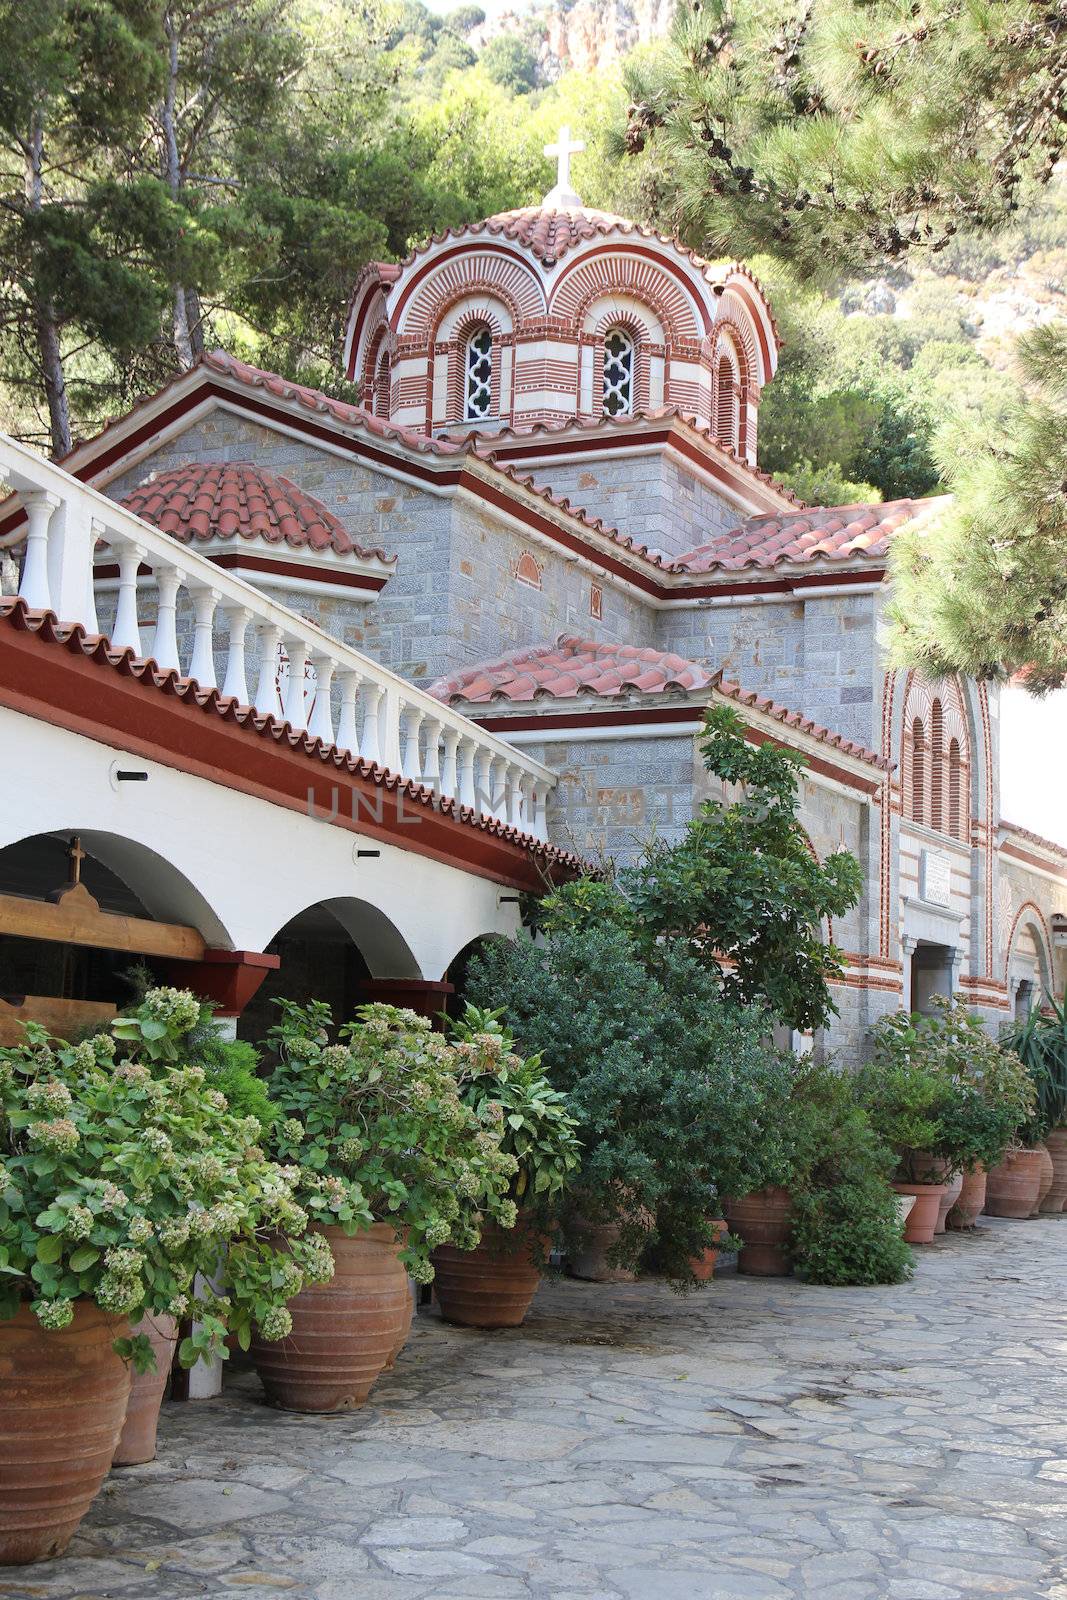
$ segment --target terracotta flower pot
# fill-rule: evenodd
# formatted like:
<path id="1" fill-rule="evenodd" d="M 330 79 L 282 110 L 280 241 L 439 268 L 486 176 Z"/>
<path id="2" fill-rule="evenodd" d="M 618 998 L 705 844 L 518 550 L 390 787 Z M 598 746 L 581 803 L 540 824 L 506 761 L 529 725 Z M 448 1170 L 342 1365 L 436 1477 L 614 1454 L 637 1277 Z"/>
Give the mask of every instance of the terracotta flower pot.
<path id="1" fill-rule="evenodd" d="M 1042 1161 L 1038 1150 L 1025 1149 L 1008 1155 L 988 1173 L 985 1211 L 988 1215 L 1020 1219 L 1029 1217 L 1035 1209 L 1042 1175 Z"/>
<path id="2" fill-rule="evenodd" d="M 979 1164 L 974 1170 L 964 1173 L 962 1179 L 962 1187 L 954 1205 L 949 1212 L 946 1225 L 951 1229 L 959 1230 L 972 1228 L 985 1208 L 987 1175 L 984 1167 Z"/>
<path id="3" fill-rule="evenodd" d="M 113 1341 L 130 1333 L 127 1321 L 103 1313 L 91 1301 L 78 1301 L 70 1326 L 56 1331 L 43 1330 L 28 1305 L 22 1305 L 12 1319 L 0 1323 L 0 1565 L 22 1565 L 62 1554 L 108 1474 L 124 1420 L 131 1386 L 130 1367 L 113 1351 Z"/>
<path id="4" fill-rule="evenodd" d="M 1059 1127 L 1051 1131 L 1047 1136 L 1045 1142 L 1053 1163 L 1053 1180 L 1041 1209 L 1045 1214 L 1057 1214 L 1062 1212 L 1067 1204 L 1067 1127 Z"/>
<path id="5" fill-rule="evenodd" d="M 379 1223 L 350 1238 L 337 1226 L 322 1229 L 335 1256 L 335 1276 L 328 1284 L 305 1287 L 289 1304 L 294 1326 L 291 1335 L 277 1341 L 254 1340 L 250 1351 L 269 1400 L 285 1409 L 310 1413 L 337 1412 L 361 1406 L 393 1353 L 400 1348 L 410 1316 L 411 1300 L 407 1274 L 397 1255 L 403 1244 L 391 1224 Z"/>
<path id="6" fill-rule="evenodd" d="M 1054 1181 L 1054 1165 L 1047 1147 L 1043 1142 L 1035 1146 L 1041 1162 L 1037 1201 L 1031 1215 L 1035 1216 L 1039 1214 L 1043 1208 L 1048 1194 Z"/>
<path id="7" fill-rule="evenodd" d="M 737 1234 L 743 1242 L 738 1258 L 738 1272 L 754 1275 L 787 1275 L 792 1271 L 788 1251 L 792 1217 L 791 1199 L 787 1189 L 776 1186 L 768 1186 L 747 1196 L 725 1203 L 726 1217 L 731 1231 Z"/>
<path id="8" fill-rule="evenodd" d="M 456 1325 L 485 1328 L 517 1327 L 523 1322 L 541 1279 L 541 1268 L 533 1263 L 547 1251 L 549 1240 L 520 1218 L 514 1230 L 505 1230 L 492 1222 L 483 1225 L 481 1241 L 474 1250 L 465 1252 L 447 1244 L 435 1250 L 432 1256 L 435 1272 L 434 1291 L 444 1319 Z"/>
<path id="9" fill-rule="evenodd" d="M 385 1365 L 385 1370 L 391 1369 L 395 1363 L 410 1334 L 415 1312 L 415 1302 L 413 1286 L 409 1279 L 407 1283 L 407 1302 L 400 1329 Z"/>
<path id="10" fill-rule="evenodd" d="M 715 1266 L 720 1252 L 720 1243 L 729 1231 L 728 1223 L 723 1219 L 713 1219 L 710 1224 L 714 1232 L 715 1243 L 705 1249 L 701 1255 L 690 1258 L 690 1265 L 695 1276 L 701 1282 L 708 1282 L 713 1278 Z"/>
<path id="11" fill-rule="evenodd" d="M 572 1221 L 567 1256 L 567 1267 L 571 1276 L 588 1281 L 604 1283 L 627 1283 L 636 1281 L 636 1273 L 632 1270 L 611 1264 L 608 1259 L 609 1253 L 619 1240 L 621 1228 L 617 1222 L 595 1223 L 577 1215 Z"/>
<path id="12" fill-rule="evenodd" d="M 894 1182 L 891 1186 L 898 1195 L 915 1196 L 915 1202 L 905 1222 L 904 1239 L 909 1244 L 928 1244 L 933 1241 L 936 1225 L 940 1200 L 946 1189 L 946 1184 L 930 1183 Z"/>
<path id="13" fill-rule="evenodd" d="M 956 1203 L 963 1188 L 964 1176 L 963 1172 L 958 1172 L 945 1179 L 946 1189 L 939 1202 L 937 1220 L 935 1224 L 935 1235 L 945 1233 L 948 1215 Z"/>
<path id="14" fill-rule="evenodd" d="M 125 1423 L 112 1461 L 115 1466 L 142 1464 L 155 1460 L 157 1429 L 161 1405 L 170 1372 L 178 1334 L 178 1325 L 174 1318 L 164 1315 L 146 1317 L 131 1328 L 131 1335 L 143 1333 L 148 1337 L 156 1357 L 156 1371 L 133 1375 Z"/>

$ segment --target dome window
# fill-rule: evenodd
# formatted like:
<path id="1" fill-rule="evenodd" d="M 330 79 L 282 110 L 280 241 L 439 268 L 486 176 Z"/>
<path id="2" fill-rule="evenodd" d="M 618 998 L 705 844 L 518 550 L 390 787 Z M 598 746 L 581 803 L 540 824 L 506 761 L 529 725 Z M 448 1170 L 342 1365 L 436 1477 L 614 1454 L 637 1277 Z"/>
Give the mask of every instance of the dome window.
<path id="1" fill-rule="evenodd" d="M 490 415 L 492 402 L 491 386 L 492 382 L 493 347 L 492 335 L 489 327 L 481 326 L 470 335 L 466 347 L 466 379 L 464 420 L 478 421 Z"/>
<path id="2" fill-rule="evenodd" d="M 604 345 L 603 394 L 603 413 L 611 417 L 632 414 L 633 400 L 634 341 L 625 329 L 615 328 L 607 334 Z"/>

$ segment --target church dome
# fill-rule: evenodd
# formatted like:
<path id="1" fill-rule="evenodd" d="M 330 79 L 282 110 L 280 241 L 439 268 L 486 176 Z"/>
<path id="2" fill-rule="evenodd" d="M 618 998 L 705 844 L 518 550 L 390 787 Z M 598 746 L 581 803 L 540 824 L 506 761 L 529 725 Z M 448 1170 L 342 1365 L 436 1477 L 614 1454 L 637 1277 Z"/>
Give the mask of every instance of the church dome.
<path id="1" fill-rule="evenodd" d="M 487 219 L 483 227 L 492 234 L 498 232 L 528 248 L 535 256 L 547 265 L 556 262 L 582 242 L 618 231 L 632 232 L 636 226 L 630 220 L 617 214 L 580 206 L 553 207 L 543 203 L 496 214 Z"/>
<path id="2" fill-rule="evenodd" d="M 321 503 L 287 479 L 251 463 L 192 462 L 156 473 L 123 497 L 122 505 L 183 543 L 243 540 L 257 540 L 315 554 L 327 552 L 390 560 L 382 549 L 370 550 L 357 545 L 339 519 Z"/>

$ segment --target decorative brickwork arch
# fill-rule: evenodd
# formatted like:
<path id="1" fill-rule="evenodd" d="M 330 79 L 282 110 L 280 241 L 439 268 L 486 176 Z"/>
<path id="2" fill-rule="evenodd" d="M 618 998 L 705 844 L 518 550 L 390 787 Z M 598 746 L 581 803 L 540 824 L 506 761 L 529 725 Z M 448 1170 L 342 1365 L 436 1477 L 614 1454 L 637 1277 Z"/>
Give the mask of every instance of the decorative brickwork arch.
<path id="1" fill-rule="evenodd" d="M 583 326 L 589 307 L 598 300 L 616 295 L 640 302 L 654 312 L 668 340 L 674 343 L 686 340 L 697 347 L 705 332 L 691 295 L 662 264 L 638 251 L 607 247 L 580 258 L 563 272 L 551 295 L 549 307 L 551 315 L 576 332 Z"/>
<path id="2" fill-rule="evenodd" d="M 1028 933 L 1037 959 L 1042 989 L 1047 993 L 1051 988 L 1053 970 L 1052 940 L 1048 923 L 1042 910 L 1032 901 L 1025 901 L 1016 910 L 1005 949 L 1004 970 L 1004 980 L 1010 986 L 1012 964 L 1018 953 L 1018 946 L 1024 933 Z"/>
<path id="3" fill-rule="evenodd" d="M 512 328 L 524 321 L 535 321 L 545 316 L 545 301 L 543 287 L 531 266 L 515 253 L 490 247 L 471 251 L 469 246 L 438 258 L 404 304 L 394 310 L 394 326 L 398 335 L 417 344 L 429 344 L 450 310 L 463 301 L 485 295 L 499 301 L 508 308 Z"/>
<path id="4" fill-rule="evenodd" d="M 592 297 L 583 314 L 582 341 L 593 345 L 593 373 L 592 412 L 596 416 L 603 412 L 605 358 L 605 342 L 614 329 L 623 330 L 633 342 L 632 411 L 642 412 L 651 409 L 651 366 L 654 355 L 661 363 L 665 355 L 665 329 L 656 311 L 632 294 L 620 294 L 609 297 L 598 294 Z"/>
<path id="5" fill-rule="evenodd" d="M 388 409 L 380 409 L 379 403 L 378 383 L 383 356 L 388 364 L 390 359 L 389 351 L 390 341 L 388 324 L 383 320 L 375 332 L 367 349 L 366 357 L 360 377 L 362 404 L 375 415 L 388 418 Z"/>
<path id="6" fill-rule="evenodd" d="M 510 411 L 510 392 L 502 398 L 502 368 L 501 353 L 505 342 L 512 342 L 514 325 L 508 307 L 497 298 L 484 294 L 462 298 L 450 308 L 439 327 L 433 346 L 435 363 L 444 361 L 447 373 L 447 423 L 496 419 Z M 487 410 L 473 414 L 468 405 L 470 343 L 484 331 L 488 333 L 491 349 L 489 355 L 489 405 Z"/>

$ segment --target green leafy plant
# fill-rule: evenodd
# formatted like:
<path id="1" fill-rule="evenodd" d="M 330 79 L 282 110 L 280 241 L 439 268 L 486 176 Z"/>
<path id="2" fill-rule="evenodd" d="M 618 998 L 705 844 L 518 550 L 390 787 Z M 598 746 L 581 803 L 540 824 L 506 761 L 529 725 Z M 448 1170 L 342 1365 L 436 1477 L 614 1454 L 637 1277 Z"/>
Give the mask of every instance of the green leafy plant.
<path id="1" fill-rule="evenodd" d="M 652 971 L 634 934 L 615 924 L 571 924 L 549 933 L 543 943 L 501 941 L 482 952 L 469 973 L 469 993 L 476 1004 L 499 1005 L 522 1050 L 537 1053 L 553 1088 L 565 1095 L 583 1148 L 571 1189 L 569 1220 L 616 1223 L 621 1232 L 608 1257 L 617 1265 L 634 1266 L 651 1245 L 669 1280 L 679 1289 L 695 1285 L 690 1263 L 712 1242 L 711 1220 L 721 1215 L 722 1194 L 742 1194 L 781 1179 L 789 1164 L 780 1109 L 789 1094 L 791 1063 L 766 1045 L 766 1014 L 723 1003 L 715 978 L 677 941 L 668 941 Z"/>
<path id="2" fill-rule="evenodd" d="M 381 1004 L 361 1006 L 354 1021 L 335 1031 L 330 1007 L 316 1000 L 306 1005 L 280 999 L 281 1019 L 267 1037 L 275 1059 L 269 1093 L 282 1114 L 269 1139 L 280 1160 L 299 1163 L 298 1199 L 318 1225 L 340 1225 L 350 1235 L 378 1221 L 392 1223 L 405 1240 L 401 1257 L 416 1282 L 432 1281 L 431 1250 L 450 1241 L 467 1250 L 477 1245 L 483 1215 L 510 1229 L 518 1211 L 507 1191 L 519 1168 L 515 1156 L 502 1150 L 503 1105 L 495 1099 L 476 1110 L 462 1098 L 474 1075 L 469 1056 L 414 1012 Z M 476 1054 L 479 1074 L 497 1077 L 504 1066 L 502 1052 Z"/>
<path id="3" fill-rule="evenodd" d="M 471 1074 L 462 1097 L 481 1120 L 497 1126 L 497 1106 L 503 1110 L 501 1149 L 516 1159 L 517 1168 L 510 1185 L 510 1195 L 521 1208 L 558 1201 L 581 1158 L 581 1146 L 576 1134 L 577 1121 L 569 1112 L 566 1096 L 553 1087 L 543 1072 L 539 1055 L 525 1058 L 517 1053 L 511 1029 L 501 1026 L 502 1007 L 492 1011 L 467 1003 L 463 1016 L 451 1025 L 458 1053 L 468 1064 Z"/>
<path id="4" fill-rule="evenodd" d="M 178 1352 L 183 1364 L 226 1354 L 225 1338 L 232 1331 L 246 1348 L 255 1323 L 268 1340 L 284 1336 L 291 1326 L 285 1304 L 306 1282 L 326 1282 L 333 1274 L 333 1257 L 321 1237 L 306 1235 L 308 1216 L 293 1197 L 299 1174 L 268 1160 L 259 1144 L 261 1129 L 257 1118 L 234 1115 L 221 1092 L 208 1086 L 203 1067 L 172 1063 L 178 1041 L 200 1005 L 187 991 L 150 990 L 134 1015 L 115 1022 L 111 1030 L 73 1046 L 27 1024 L 25 1044 L 0 1053 L 0 1317 L 11 1317 L 28 1300 L 43 1328 L 57 1329 L 70 1323 L 77 1299 L 92 1299 L 104 1311 L 133 1322 L 149 1313 L 196 1319 L 195 1332 L 183 1340 Z M 140 1366 L 153 1363 L 147 1337 L 120 1346 Z"/>
<path id="5" fill-rule="evenodd" d="M 1067 1124 L 1067 991 L 1062 1001 L 1047 995 L 1040 1007 L 1034 1006 L 1026 1018 L 1009 1025 L 1001 1034 L 1001 1043 L 1021 1059 L 1034 1084 L 1036 1121 L 1041 1130 L 1039 1136 Z"/>

